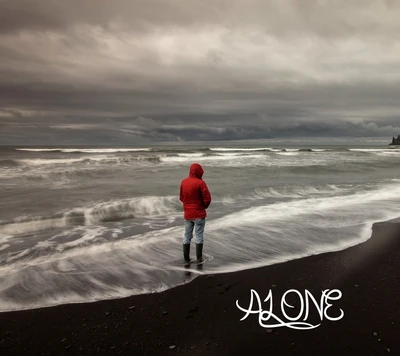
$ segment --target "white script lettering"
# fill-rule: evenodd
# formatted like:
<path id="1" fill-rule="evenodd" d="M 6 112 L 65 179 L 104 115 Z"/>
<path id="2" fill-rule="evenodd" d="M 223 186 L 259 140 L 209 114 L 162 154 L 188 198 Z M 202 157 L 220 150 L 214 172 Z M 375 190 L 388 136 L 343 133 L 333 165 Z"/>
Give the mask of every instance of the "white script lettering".
<path id="1" fill-rule="evenodd" d="M 327 289 L 322 291 L 319 303 L 309 291 L 305 289 L 304 296 L 298 291 L 294 289 L 290 289 L 283 294 L 280 305 L 282 314 L 287 321 L 283 320 L 273 313 L 273 297 L 271 289 L 263 302 L 266 303 L 266 309 L 263 311 L 261 299 L 255 290 L 251 289 L 250 294 L 250 299 L 248 308 L 241 307 L 236 299 L 236 306 L 246 314 L 239 320 L 244 321 L 250 314 L 258 314 L 258 321 L 261 327 L 268 328 L 286 327 L 301 330 L 305 330 L 317 328 L 322 323 L 314 324 L 307 322 L 310 310 L 310 299 L 317 311 L 321 323 L 324 318 L 331 321 L 337 321 L 343 318 L 344 313 L 341 308 L 338 316 L 328 315 L 328 310 L 332 305 L 331 301 L 339 300 L 342 296 L 341 290 L 335 289 L 331 290 Z M 296 307 L 287 301 L 288 294 L 294 294 L 298 298 L 300 305 L 300 309 L 297 316 L 289 316 L 286 311 Z M 269 321 L 271 323 L 265 323 Z"/>

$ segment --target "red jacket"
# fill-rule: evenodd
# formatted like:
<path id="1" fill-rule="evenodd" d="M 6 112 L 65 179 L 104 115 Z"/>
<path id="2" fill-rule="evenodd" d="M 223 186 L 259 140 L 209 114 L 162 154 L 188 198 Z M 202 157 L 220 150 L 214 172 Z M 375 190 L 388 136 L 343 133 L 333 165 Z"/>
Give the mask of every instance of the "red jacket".
<path id="1" fill-rule="evenodd" d="M 211 202 L 211 195 L 206 184 L 202 179 L 204 171 L 200 164 L 195 163 L 191 165 L 190 170 L 189 177 L 182 180 L 180 188 L 180 200 L 183 204 L 184 212 L 184 219 L 188 220 L 192 220 L 201 218 L 205 218 L 207 216 L 206 211 Z"/>

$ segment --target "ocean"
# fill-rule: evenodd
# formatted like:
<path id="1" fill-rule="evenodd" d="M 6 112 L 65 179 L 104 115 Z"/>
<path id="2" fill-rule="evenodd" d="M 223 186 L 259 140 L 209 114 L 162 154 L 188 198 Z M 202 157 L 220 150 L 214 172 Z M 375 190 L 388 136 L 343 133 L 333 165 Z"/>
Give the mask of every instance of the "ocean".
<path id="1" fill-rule="evenodd" d="M 369 239 L 373 222 L 400 217 L 400 150 L 379 142 L 360 142 L 355 145 L 275 141 L 244 143 L 223 142 L 133 147 L 48 147 L 42 148 L 0 147 L 0 311 L 27 309 L 67 303 L 85 302 L 160 291 L 188 282 L 199 275 L 228 272 L 258 267 L 324 252 L 340 250 Z M 202 268 L 184 269 L 182 252 L 183 218 L 182 206 L 178 198 L 180 181 L 188 175 L 189 165 L 195 162 L 200 163 L 205 171 L 204 177 L 213 198 L 206 220 L 204 254 L 207 259 Z M 195 255 L 193 239 L 191 256 Z"/>

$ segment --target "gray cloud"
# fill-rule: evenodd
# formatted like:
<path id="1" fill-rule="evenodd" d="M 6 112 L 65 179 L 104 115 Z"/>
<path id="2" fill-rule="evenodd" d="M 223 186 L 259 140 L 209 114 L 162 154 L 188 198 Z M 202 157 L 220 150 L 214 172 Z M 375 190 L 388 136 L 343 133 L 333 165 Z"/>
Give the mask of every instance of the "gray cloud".
<path id="1" fill-rule="evenodd" d="M 397 134 L 398 126 L 400 72 L 398 68 L 400 57 L 400 3 L 395 1 L 331 1 L 259 0 L 190 1 L 155 0 L 139 1 L 73 0 L 69 1 L 39 0 L 0 1 L 0 105 L 1 143 L 16 143 L 29 139 L 33 142 L 58 138 L 70 142 L 72 133 L 77 140 L 121 141 L 204 140 L 263 138 L 286 136 L 389 136 Z"/>
<path id="2" fill-rule="evenodd" d="M 304 0 L 300 2 L 296 0 L 193 0 L 189 2 L 184 0 L 114 0 L 111 5 L 108 0 L 39 0 L 35 1 L 29 0 L 1 0 L 0 5 L 2 9 L 0 21 L 2 31 L 7 32 L 26 30 L 63 30 L 77 26 L 99 26 L 111 31 L 118 29 L 127 29 L 151 31 L 155 28 L 200 27 L 217 25 L 232 28 L 244 28 L 249 27 L 279 34 L 297 34 L 302 32 L 325 37 L 338 35 L 347 37 L 356 34 L 378 35 L 392 33 L 399 28 L 398 15 L 400 4 L 394 0 L 335 0 Z"/>

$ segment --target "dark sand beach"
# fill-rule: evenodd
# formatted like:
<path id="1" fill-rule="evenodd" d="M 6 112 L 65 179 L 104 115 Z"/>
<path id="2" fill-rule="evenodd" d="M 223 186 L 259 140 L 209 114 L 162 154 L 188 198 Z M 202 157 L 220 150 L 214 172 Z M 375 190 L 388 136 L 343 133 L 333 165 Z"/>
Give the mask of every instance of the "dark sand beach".
<path id="1" fill-rule="evenodd" d="M 201 276 L 189 283 L 157 294 L 132 296 L 128 298 L 84 304 L 75 304 L 0 314 L 0 355 L 90 355 L 94 354 L 115 355 L 246 355 L 400 355 L 400 221 L 374 223 L 372 237 L 366 242 L 342 251 L 322 254 L 256 269 L 224 274 Z M 291 288 L 304 292 L 306 288 L 317 298 L 324 289 L 339 289 L 343 295 L 340 299 L 332 303 L 332 315 L 337 314 L 340 308 L 344 311 L 344 317 L 338 321 L 322 320 L 320 326 L 311 330 L 295 330 L 284 327 L 271 329 L 260 326 L 256 315 L 250 315 L 245 321 L 239 321 L 245 314 L 236 307 L 236 299 L 244 307 L 249 305 L 251 288 L 255 290 L 264 299 L 271 288 L 274 299 L 274 311 L 280 309 L 281 295 Z M 309 321 L 318 322 L 316 314 L 311 312 Z"/>

